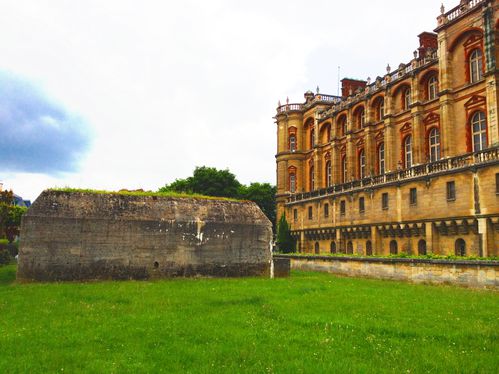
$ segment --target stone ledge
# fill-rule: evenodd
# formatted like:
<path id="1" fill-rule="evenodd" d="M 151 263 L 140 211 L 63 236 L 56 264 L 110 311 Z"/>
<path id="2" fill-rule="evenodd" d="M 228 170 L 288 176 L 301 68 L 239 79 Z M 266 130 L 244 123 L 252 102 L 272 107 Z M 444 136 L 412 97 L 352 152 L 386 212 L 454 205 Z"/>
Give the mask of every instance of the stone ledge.
<path id="1" fill-rule="evenodd" d="M 274 254 L 274 258 L 286 258 L 311 261 L 317 260 L 334 262 L 335 261 L 343 262 L 348 261 L 379 263 L 393 264 L 394 263 L 419 264 L 453 265 L 480 266 L 494 267 L 495 268 L 499 267 L 499 261 L 491 260 L 492 261 L 482 260 L 458 260 L 436 259 L 430 259 L 398 258 L 365 257 L 358 257 L 340 256 L 336 257 L 332 256 L 308 256 L 296 255 Z"/>

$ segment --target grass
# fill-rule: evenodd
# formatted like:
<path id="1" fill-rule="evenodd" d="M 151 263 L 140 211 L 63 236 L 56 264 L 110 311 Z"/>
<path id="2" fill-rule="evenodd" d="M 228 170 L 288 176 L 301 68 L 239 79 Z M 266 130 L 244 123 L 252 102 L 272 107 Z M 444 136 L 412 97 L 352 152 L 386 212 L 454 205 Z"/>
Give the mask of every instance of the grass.
<path id="1" fill-rule="evenodd" d="M 52 191 L 66 192 L 79 193 L 104 194 L 114 194 L 130 196 L 152 196 L 163 197 L 186 198 L 199 199 L 220 200 L 240 202 L 244 201 L 232 198 L 208 196 L 194 193 L 190 194 L 186 193 L 179 193 L 171 191 L 165 192 L 141 191 L 142 190 L 133 191 L 125 190 L 115 191 L 97 190 L 91 189 L 75 188 L 65 187 L 63 188 L 51 188 L 47 190 Z"/>
<path id="2" fill-rule="evenodd" d="M 472 372 L 493 373 L 499 366 L 499 296 L 498 292 L 408 284 L 396 282 L 336 277 L 328 274 L 295 272 L 287 279 L 180 279 L 149 282 L 116 282 L 21 284 L 15 283 L 15 266 L 0 267 L 0 373 L 59 373 L 63 372 L 120 373 L 164 372 L 201 373 L 269 372 L 284 373 L 351 372 L 432 373 Z"/>

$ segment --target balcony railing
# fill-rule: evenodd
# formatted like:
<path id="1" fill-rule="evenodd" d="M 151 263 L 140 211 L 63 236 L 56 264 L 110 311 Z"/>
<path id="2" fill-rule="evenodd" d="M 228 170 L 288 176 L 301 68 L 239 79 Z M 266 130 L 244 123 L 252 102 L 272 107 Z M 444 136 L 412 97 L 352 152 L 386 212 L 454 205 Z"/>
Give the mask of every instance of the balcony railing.
<path id="1" fill-rule="evenodd" d="M 444 17 L 446 17 L 448 21 L 452 21 L 467 13 L 478 5 L 484 1 L 482 0 L 471 0 L 466 3 L 467 4 L 461 5 L 461 4 L 452 9 L 444 14 Z"/>
<path id="2" fill-rule="evenodd" d="M 295 104 L 290 104 L 282 105 L 277 108 L 277 112 L 278 114 L 287 112 L 292 111 L 299 111 L 303 110 L 304 105 L 300 103 L 293 103 Z"/>
<path id="3" fill-rule="evenodd" d="M 288 203 L 292 203 L 324 196 L 328 196 L 342 193 L 355 191 L 400 181 L 408 180 L 425 176 L 435 175 L 441 173 L 451 170 L 463 169 L 471 166 L 476 165 L 499 161 L 499 147 L 493 147 L 474 153 L 470 153 L 450 158 L 415 166 L 411 168 L 388 173 L 381 175 L 370 177 L 332 186 L 332 187 L 315 190 L 310 192 L 293 194 L 288 198 Z"/>

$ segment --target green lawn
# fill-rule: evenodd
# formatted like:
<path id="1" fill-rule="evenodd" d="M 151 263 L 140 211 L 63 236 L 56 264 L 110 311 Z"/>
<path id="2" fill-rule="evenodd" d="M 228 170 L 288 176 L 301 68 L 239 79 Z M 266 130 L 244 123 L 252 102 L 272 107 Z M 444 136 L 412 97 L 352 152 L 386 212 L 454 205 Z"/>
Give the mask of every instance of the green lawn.
<path id="1" fill-rule="evenodd" d="M 15 284 L 15 266 L 0 267 L 0 373 L 67 373 L 214 372 L 288 373 L 347 372 L 439 373 L 466 372 L 495 373 L 499 366 L 499 292 L 428 286 L 374 280 L 342 278 L 325 274 L 295 272 L 289 279 L 183 279 L 148 282 L 144 281 L 41 284 Z"/>

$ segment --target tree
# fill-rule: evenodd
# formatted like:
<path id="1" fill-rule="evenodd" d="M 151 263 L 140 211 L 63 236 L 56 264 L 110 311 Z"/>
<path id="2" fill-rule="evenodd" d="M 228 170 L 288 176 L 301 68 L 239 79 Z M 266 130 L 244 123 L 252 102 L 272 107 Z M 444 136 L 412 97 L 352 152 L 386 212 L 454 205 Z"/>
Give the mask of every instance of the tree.
<path id="1" fill-rule="evenodd" d="M 276 203 L 275 199 L 276 191 L 276 187 L 271 185 L 268 183 L 259 183 L 255 182 L 257 183 L 252 183 L 248 186 L 242 185 L 239 190 L 239 198 L 252 201 L 256 203 L 272 223 L 275 230 L 276 216 Z"/>
<path id="2" fill-rule="evenodd" d="M 223 170 L 219 170 L 215 168 L 202 166 L 204 167 L 196 167 L 192 176 L 185 179 L 177 179 L 174 182 L 159 189 L 160 192 L 170 192 L 170 191 L 182 193 L 196 193 L 208 196 L 220 197 L 239 198 L 238 193 L 241 185 L 233 174 L 227 169 Z"/>
<path id="3" fill-rule="evenodd" d="M 266 183 L 252 183 L 248 186 L 242 185 L 228 169 L 221 170 L 211 167 L 201 166 L 203 167 L 196 167 L 192 176 L 184 179 L 176 179 L 175 181 L 160 188 L 158 192 L 173 192 L 190 194 L 195 193 L 208 196 L 233 198 L 254 201 L 268 218 L 272 222 L 274 229 L 276 220 L 275 201 L 276 187 Z"/>
<path id="4" fill-rule="evenodd" d="M 19 234 L 19 227 L 21 223 L 21 218 L 23 214 L 27 211 L 27 208 L 25 207 L 16 206 L 12 205 L 13 199 L 13 191 L 0 191 L 0 237 L 5 235 L 10 243 L 14 240 L 15 236 Z"/>
<path id="5" fill-rule="evenodd" d="M 289 226 L 283 213 L 282 215 L 277 226 L 277 236 L 276 240 L 279 251 L 285 253 L 290 253 L 295 252 L 295 239 L 291 236 L 291 232 Z"/>

